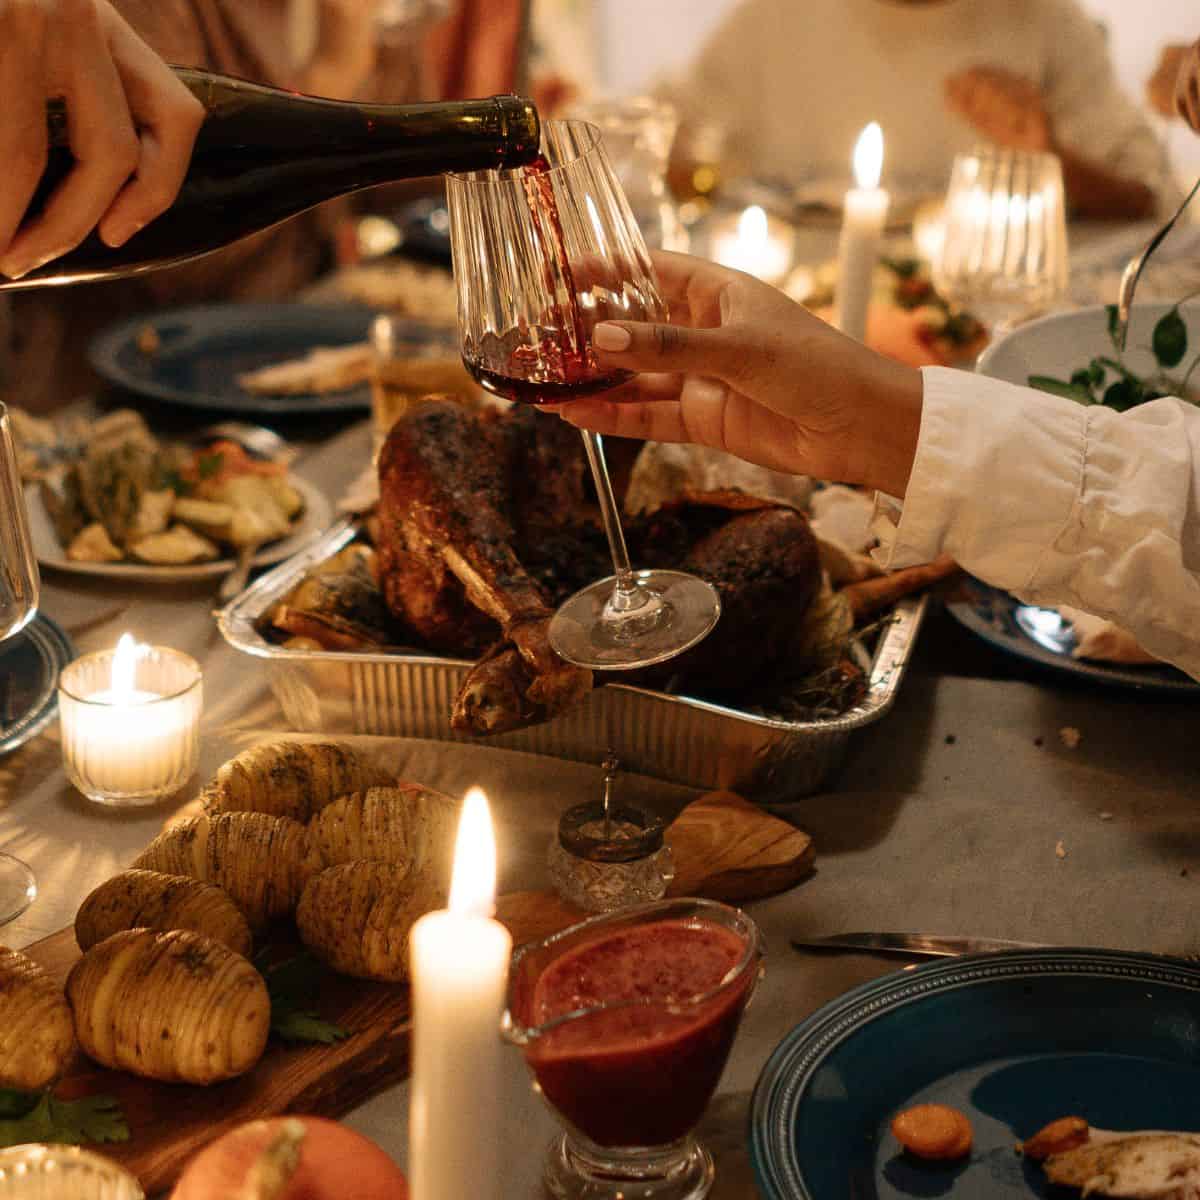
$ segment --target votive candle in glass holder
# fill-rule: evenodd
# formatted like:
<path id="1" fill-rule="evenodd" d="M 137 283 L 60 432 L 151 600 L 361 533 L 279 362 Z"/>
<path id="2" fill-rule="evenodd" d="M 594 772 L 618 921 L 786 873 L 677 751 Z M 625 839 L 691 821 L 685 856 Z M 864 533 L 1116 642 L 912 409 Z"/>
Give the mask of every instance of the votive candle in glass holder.
<path id="1" fill-rule="evenodd" d="M 126 633 L 115 650 L 88 654 L 69 664 L 60 674 L 58 693 L 64 768 L 71 783 L 90 799 L 110 806 L 134 806 L 152 804 L 179 791 L 197 769 L 199 748 L 199 724 L 202 708 L 202 675 L 198 664 L 190 656 L 166 647 L 139 645 Z"/>
<path id="2" fill-rule="evenodd" d="M 99 1154 L 73 1146 L 33 1143 L 0 1149 L 0 1200 L 144 1200 L 144 1191 L 134 1176 L 113 1161 Z"/>

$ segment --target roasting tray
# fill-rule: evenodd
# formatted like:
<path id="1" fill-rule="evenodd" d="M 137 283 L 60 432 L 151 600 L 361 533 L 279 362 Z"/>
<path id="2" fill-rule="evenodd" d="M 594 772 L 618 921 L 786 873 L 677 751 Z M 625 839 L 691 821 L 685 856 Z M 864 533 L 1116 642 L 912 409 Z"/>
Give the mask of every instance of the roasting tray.
<path id="1" fill-rule="evenodd" d="M 610 747 L 627 770 L 702 789 L 729 789 L 767 805 L 820 789 L 841 762 L 851 733 L 883 717 L 894 703 L 928 603 L 925 595 L 900 600 L 879 639 L 865 696 L 860 703 L 839 717 L 799 722 L 770 718 L 709 702 L 618 683 L 597 688 L 579 708 L 533 728 L 488 738 L 487 745 L 599 764 Z M 476 740 L 452 730 L 448 722 L 452 701 L 472 662 L 413 652 L 375 653 L 289 650 L 265 640 L 254 626 L 260 616 L 295 585 L 308 569 L 336 553 L 358 535 L 358 525 L 347 517 L 299 553 L 268 572 L 216 615 L 222 635 L 233 648 L 267 660 L 272 688 L 289 724 L 300 732 L 394 736 L 465 742 Z"/>

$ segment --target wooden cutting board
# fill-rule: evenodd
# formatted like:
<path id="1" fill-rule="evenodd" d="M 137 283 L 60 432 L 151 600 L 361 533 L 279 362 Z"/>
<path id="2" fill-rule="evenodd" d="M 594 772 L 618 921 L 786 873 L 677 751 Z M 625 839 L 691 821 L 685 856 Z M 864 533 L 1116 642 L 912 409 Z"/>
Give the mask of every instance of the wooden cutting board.
<path id="1" fill-rule="evenodd" d="M 103 1093 L 119 1099 L 133 1135 L 127 1143 L 98 1148 L 134 1172 L 149 1195 L 170 1187 L 192 1154 L 224 1131 L 247 1120 L 290 1111 L 337 1117 L 408 1074 L 410 1018 L 408 988 L 353 980 L 327 972 L 322 978 L 317 1006 L 321 1016 L 353 1032 L 338 1045 L 292 1047 L 272 1039 L 256 1068 L 246 1076 L 210 1087 L 160 1084 L 97 1066 L 80 1054 L 57 1091 L 66 1098 Z M 815 853 L 809 836 L 729 792 L 705 794 L 687 806 L 667 832 L 678 871 L 670 894 L 707 896 L 728 901 L 749 901 L 787 889 L 811 872 Z M 518 945 L 567 927 L 585 916 L 549 892 L 521 892 L 499 897 L 498 915 L 509 927 Z M 26 953 L 62 981 L 80 955 L 69 928 L 27 947 Z"/>

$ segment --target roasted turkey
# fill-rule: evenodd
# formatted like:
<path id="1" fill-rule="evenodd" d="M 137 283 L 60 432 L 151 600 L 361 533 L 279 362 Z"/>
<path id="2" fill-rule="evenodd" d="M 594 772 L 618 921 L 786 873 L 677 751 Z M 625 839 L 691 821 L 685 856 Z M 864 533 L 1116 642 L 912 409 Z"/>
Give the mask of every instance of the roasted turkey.
<path id="1" fill-rule="evenodd" d="M 393 428 L 381 453 L 377 542 L 380 580 L 390 612 L 429 647 L 446 653 L 482 655 L 456 697 L 451 721 L 456 729 L 481 735 L 502 732 L 550 718 L 580 701 L 594 685 L 592 673 L 562 661 L 548 645 L 547 628 L 551 612 L 566 595 L 612 571 L 577 432 L 549 415 L 516 406 L 504 412 L 471 413 L 454 402 L 431 399 L 411 410 Z M 620 677 L 655 687 L 671 679 L 709 695 L 733 691 L 776 678 L 821 581 L 817 545 L 805 517 L 796 511 L 736 493 L 694 495 L 627 524 L 626 533 L 633 565 L 671 567 L 696 573 L 718 588 L 723 606 L 720 623 L 704 642 L 665 665 Z"/>

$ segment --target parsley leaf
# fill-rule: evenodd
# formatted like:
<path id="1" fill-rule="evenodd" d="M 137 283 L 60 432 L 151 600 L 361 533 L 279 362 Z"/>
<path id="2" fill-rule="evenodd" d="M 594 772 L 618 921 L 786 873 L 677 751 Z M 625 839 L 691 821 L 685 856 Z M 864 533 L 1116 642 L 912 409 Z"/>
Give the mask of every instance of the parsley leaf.
<path id="1" fill-rule="evenodd" d="M 268 969 L 260 957 L 256 962 L 266 981 L 271 1003 L 271 1031 L 285 1041 L 331 1044 L 349 1036 L 349 1032 L 341 1027 L 321 1019 L 312 1008 L 319 965 L 311 954 L 302 953 Z"/>
<path id="2" fill-rule="evenodd" d="M 8 1146 L 34 1142 L 51 1142 L 67 1144 L 125 1142 L 130 1136 L 128 1124 L 117 1100 L 108 1096 L 92 1096 L 70 1101 L 60 1100 L 46 1091 L 24 1115 L 0 1119 L 0 1145 Z M 10 1111 L 18 1093 L 4 1092 L 4 1111 Z"/>
<path id="3" fill-rule="evenodd" d="M 222 470 L 224 463 L 224 456 L 222 452 L 218 451 L 210 454 L 201 454 L 197 457 L 196 464 L 197 475 L 202 480 L 210 478 L 216 475 Z"/>

